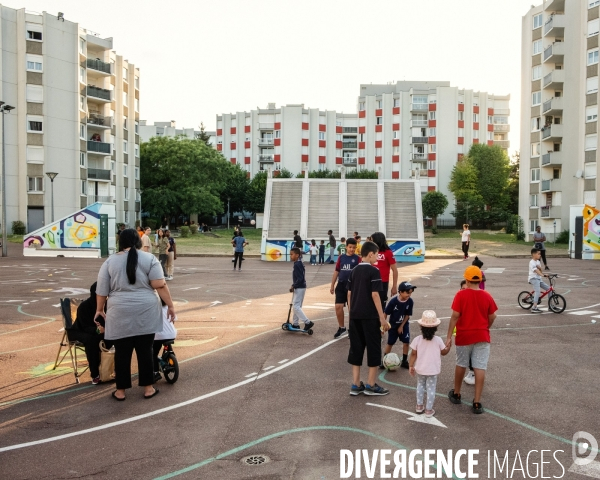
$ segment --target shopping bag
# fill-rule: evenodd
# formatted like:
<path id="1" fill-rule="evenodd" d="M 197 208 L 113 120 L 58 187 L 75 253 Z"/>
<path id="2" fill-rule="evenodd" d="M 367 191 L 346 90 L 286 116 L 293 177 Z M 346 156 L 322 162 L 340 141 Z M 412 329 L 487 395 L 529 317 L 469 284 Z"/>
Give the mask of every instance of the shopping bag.
<path id="1" fill-rule="evenodd" d="M 99 367 L 100 375 L 100 382 L 106 382 L 114 380 L 115 376 L 114 371 L 114 346 L 107 350 L 103 339 L 100 343 L 101 356 L 100 369 Z"/>

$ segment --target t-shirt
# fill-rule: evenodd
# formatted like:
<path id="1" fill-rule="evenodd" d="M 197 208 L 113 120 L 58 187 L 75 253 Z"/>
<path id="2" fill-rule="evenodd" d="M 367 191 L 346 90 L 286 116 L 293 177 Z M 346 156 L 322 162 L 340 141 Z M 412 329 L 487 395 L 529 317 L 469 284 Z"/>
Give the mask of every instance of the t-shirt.
<path id="1" fill-rule="evenodd" d="M 167 248 L 169 247 L 169 243 L 167 238 L 163 236 L 164 237 L 159 238 L 158 241 L 159 255 L 162 255 L 167 253 Z"/>
<path id="2" fill-rule="evenodd" d="M 149 237 L 145 234 L 141 237 L 142 244 L 142 248 L 144 247 L 148 247 L 148 251 L 151 251 L 151 242 Z"/>
<path id="3" fill-rule="evenodd" d="M 465 242 L 469 241 L 469 237 L 471 233 L 470 230 L 464 230 L 462 233 L 462 241 Z"/>
<path id="4" fill-rule="evenodd" d="M 162 330 L 155 334 L 155 340 L 168 340 L 175 339 L 177 335 L 177 331 L 175 327 L 174 328 L 174 323 L 170 321 L 167 315 L 168 310 L 168 306 L 162 306 L 162 315 L 163 321 Z"/>
<path id="5" fill-rule="evenodd" d="M 324 244 L 320 244 L 319 247 L 319 252 L 320 254 L 324 254 L 325 250 L 325 246 Z"/>
<path id="6" fill-rule="evenodd" d="M 355 253 L 360 256 L 361 252 L 361 246 L 360 242 L 357 242 Z"/>
<path id="7" fill-rule="evenodd" d="M 385 313 L 390 316 L 389 323 L 393 325 L 400 325 L 405 315 L 409 316 L 413 316 L 413 309 L 414 301 L 410 298 L 403 302 L 398 297 L 398 295 L 396 295 L 388 302 L 385 309 Z"/>
<path id="8" fill-rule="evenodd" d="M 346 245 L 342 243 L 337 246 L 338 257 L 339 256 L 344 255 L 346 251 Z"/>
<path id="9" fill-rule="evenodd" d="M 233 239 L 234 244 L 235 252 L 239 252 L 243 253 L 244 249 L 245 237 L 241 236 L 242 237 L 238 236 Z"/>
<path id="10" fill-rule="evenodd" d="M 411 343 L 410 348 L 417 352 L 417 358 L 414 365 L 416 373 L 420 375 L 439 375 L 441 372 L 441 351 L 445 349 L 445 345 L 441 338 L 435 335 L 431 340 L 425 340 L 422 335 L 418 335 Z"/>
<path id="11" fill-rule="evenodd" d="M 389 282 L 390 272 L 391 265 L 397 263 L 391 250 L 388 249 L 383 252 L 378 252 L 378 260 L 375 266 L 379 269 L 382 281 L 383 282 Z"/>
<path id="12" fill-rule="evenodd" d="M 174 246 L 176 242 L 175 241 L 173 237 L 168 237 L 168 241 L 169 245 L 167 252 L 174 252 Z"/>
<path id="13" fill-rule="evenodd" d="M 347 282 L 350 276 L 353 269 L 361 262 L 361 258 L 357 255 L 348 255 L 344 254 L 339 256 L 334 270 L 338 272 L 338 282 L 343 283 Z"/>
<path id="14" fill-rule="evenodd" d="M 536 272 L 536 268 L 541 270 L 541 264 L 539 260 L 537 260 L 531 259 L 529 263 L 529 268 L 528 281 L 532 279 L 541 279 L 541 276 Z"/>
<path id="15" fill-rule="evenodd" d="M 336 241 L 334 236 L 332 235 L 330 235 L 329 238 L 329 246 L 332 247 L 336 247 Z"/>
<path id="16" fill-rule="evenodd" d="M 460 316 L 456 325 L 457 333 L 455 342 L 457 346 L 464 346 L 482 342 L 491 343 L 488 316 L 496 312 L 498 308 L 493 298 L 487 291 L 476 289 L 477 290 L 467 288 L 456 293 L 451 307 L 453 311 L 458 312 Z"/>
<path id="17" fill-rule="evenodd" d="M 295 235 L 293 239 L 295 243 L 295 247 L 300 248 L 302 251 L 303 247 L 303 243 L 301 238 L 299 235 Z"/>
<path id="18" fill-rule="evenodd" d="M 361 263 L 351 271 L 350 277 L 348 280 L 348 289 L 351 293 L 350 312 L 350 317 L 354 319 L 368 319 L 379 318 L 378 312 L 372 297 L 372 292 L 378 292 L 382 290 L 382 284 L 380 274 L 378 269 L 368 263 Z"/>
<path id="19" fill-rule="evenodd" d="M 534 232 L 533 236 L 533 240 L 535 244 L 535 247 L 540 249 L 545 250 L 545 246 L 543 241 L 541 240 L 545 237 L 544 233 L 540 232 Z M 542 245 L 538 247 L 537 243 L 538 244 Z"/>
<path id="20" fill-rule="evenodd" d="M 318 247 L 315 245 L 311 245 L 310 248 L 310 255 L 317 255 L 318 253 Z"/>

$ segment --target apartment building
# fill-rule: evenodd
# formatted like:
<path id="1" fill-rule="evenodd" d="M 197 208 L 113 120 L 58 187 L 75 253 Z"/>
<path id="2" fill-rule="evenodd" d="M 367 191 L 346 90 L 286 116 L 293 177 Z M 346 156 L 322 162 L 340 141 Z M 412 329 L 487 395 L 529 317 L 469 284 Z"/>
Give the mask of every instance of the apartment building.
<path id="1" fill-rule="evenodd" d="M 539 224 L 549 240 L 569 227 L 570 205 L 585 203 L 595 207 L 598 203 L 597 175 L 598 127 L 598 63 L 600 20 L 600 0 L 567 1 L 563 0 L 549 0 L 533 8 L 522 18 L 522 57 L 521 136 L 520 140 L 521 166 L 519 201 L 520 216 L 524 219 L 529 236 Z"/>
<path id="2" fill-rule="evenodd" d="M 275 172 L 284 168 L 294 173 L 308 170 L 361 169 L 377 170 L 382 179 L 419 179 L 422 192 L 438 190 L 446 194 L 452 204 L 452 196 L 448 189 L 452 168 L 472 144 L 482 142 L 508 149 L 509 115 L 509 96 L 499 96 L 451 87 L 449 82 L 399 82 L 383 85 L 361 85 L 356 113 L 349 114 L 306 108 L 302 105 L 289 105 L 276 108 L 275 104 L 269 104 L 268 108 L 217 116 L 216 148 L 234 163 L 239 163 L 251 175 L 271 167 Z M 450 219 L 452 206 L 444 216 Z"/>
<path id="3" fill-rule="evenodd" d="M 197 138 L 201 131 L 193 128 L 177 128 L 175 119 L 167 122 L 154 122 L 154 124 L 150 124 L 145 120 L 140 120 L 139 125 L 139 134 L 142 142 L 148 142 L 152 137 L 159 136 L 170 137 L 183 136 L 190 139 Z M 205 131 L 205 133 L 210 136 L 209 143 L 214 146 L 216 145 L 216 132 L 212 131 Z"/>
<path id="4" fill-rule="evenodd" d="M 135 65 L 113 51 L 113 38 L 105 38 L 60 15 L 17 10 L 0 5 L 0 37 L 1 41 L 0 100 L 15 107 L 5 118 L 7 206 L 7 221 L 22 220 L 30 232 L 50 222 L 53 216 L 58 219 L 98 201 L 116 203 L 116 221 L 132 225 L 140 216 L 139 177 L 139 90 L 140 74 Z M 54 213 L 52 207 L 50 172 L 56 173 L 53 198 Z"/>

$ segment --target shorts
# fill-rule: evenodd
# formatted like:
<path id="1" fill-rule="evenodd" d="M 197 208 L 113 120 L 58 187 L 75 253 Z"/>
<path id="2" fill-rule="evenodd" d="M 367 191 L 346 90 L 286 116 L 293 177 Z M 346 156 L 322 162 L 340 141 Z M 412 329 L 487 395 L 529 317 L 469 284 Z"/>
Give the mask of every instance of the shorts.
<path id="1" fill-rule="evenodd" d="M 335 304 L 342 304 L 345 306 L 347 302 L 347 296 L 348 292 L 347 287 L 347 282 L 338 282 L 335 288 Z"/>
<path id="2" fill-rule="evenodd" d="M 357 366 L 362 366 L 365 347 L 367 351 L 367 365 L 370 367 L 378 367 L 381 363 L 381 338 L 380 323 L 377 318 L 361 319 L 353 319 L 351 318 L 349 322 L 349 333 L 350 347 L 348 357 L 348 363 Z"/>
<path id="3" fill-rule="evenodd" d="M 410 344 L 410 326 L 408 320 L 404 325 L 402 330 L 402 334 L 398 333 L 398 328 L 401 324 L 392 324 L 391 328 L 388 331 L 388 336 L 387 345 L 394 345 L 399 338 L 402 343 L 406 344 Z"/>
<path id="4" fill-rule="evenodd" d="M 464 346 L 456 346 L 456 363 L 458 367 L 469 368 L 469 361 L 471 361 L 472 368 L 477 369 L 486 370 L 490 352 L 490 343 L 486 342 L 481 342 Z"/>

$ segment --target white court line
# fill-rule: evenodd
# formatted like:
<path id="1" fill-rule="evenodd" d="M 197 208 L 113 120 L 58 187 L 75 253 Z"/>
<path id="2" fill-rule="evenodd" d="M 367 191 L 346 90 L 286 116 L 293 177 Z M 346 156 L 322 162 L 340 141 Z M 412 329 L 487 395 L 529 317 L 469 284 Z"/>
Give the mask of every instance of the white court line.
<path id="1" fill-rule="evenodd" d="M 264 368 L 263 367 L 263 371 L 267 371 L 271 369 L 275 368 L 275 366 L 269 366 Z"/>
<path id="2" fill-rule="evenodd" d="M 284 359 L 280 361 L 277 363 L 281 364 L 286 362 L 290 359 Z"/>
<path id="3" fill-rule="evenodd" d="M 0 447 L 0 453 L 3 452 L 52 442 L 107 429 L 147 418 L 192 404 L 237 388 L 280 371 L 306 358 L 340 340 L 341 339 L 334 339 L 282 365 L 262 374 L 206 394 L 166 407 L 154 411 L 87 429 L 82 430 L 35 441 L 12 445 L 4 447 Z"/>
<path id="4" fill-rule="evenodd" d="M 257 373 L 259 372 L 255 372 L 251 373 L 245 376 L 245 378 L 253 377 L 259 374 Z"/>
<path id="5" fill-rule="evenodd" d="M 584 310 L 580 311 L 576 311 L 568 312 L 569 314 L 574 315 L 585 315 L 598 314 L 598 312 L 596 311 L 587 310 Z"/>

